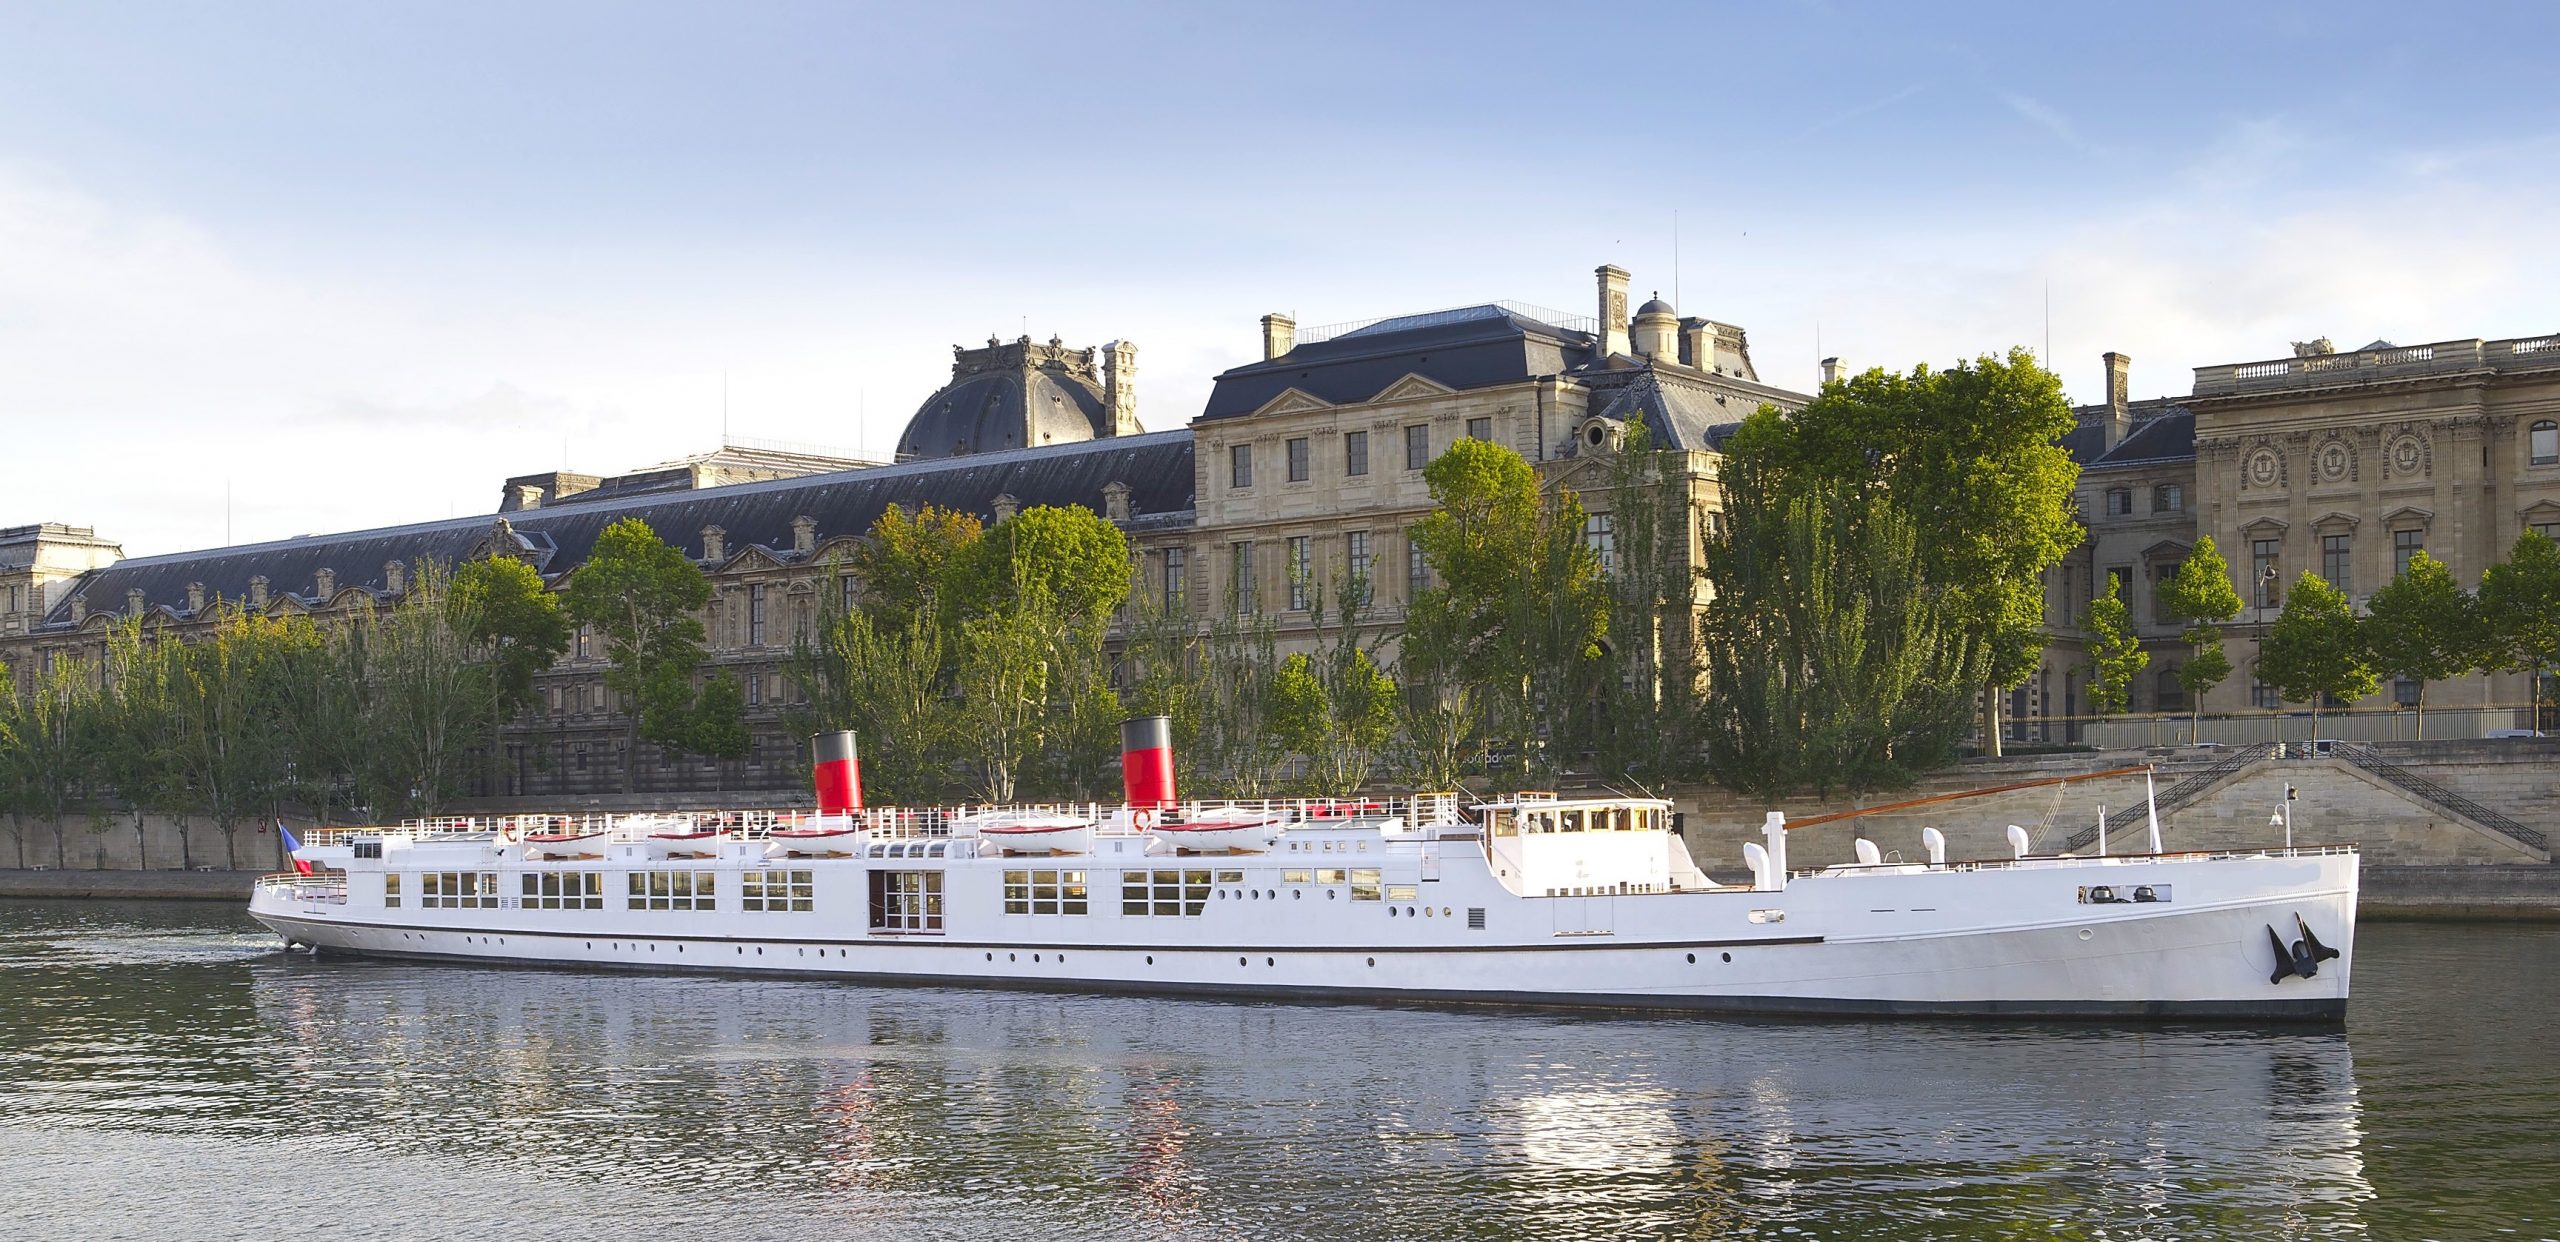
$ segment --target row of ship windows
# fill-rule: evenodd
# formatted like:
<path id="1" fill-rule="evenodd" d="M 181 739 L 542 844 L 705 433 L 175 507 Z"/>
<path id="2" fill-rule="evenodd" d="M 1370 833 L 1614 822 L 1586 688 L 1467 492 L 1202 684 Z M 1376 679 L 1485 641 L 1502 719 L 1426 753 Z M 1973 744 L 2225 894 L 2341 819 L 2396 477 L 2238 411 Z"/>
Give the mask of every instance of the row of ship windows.
<path id="1" fill-rule="evenodd" d="M 411 874 L 387 873 L 383 876 L 383 907 L 399 908 L 412 899 L 418 909 L 494 909 L 500 906 L 498 875 L 493 872 L 428 872 Z M 717 872 L 689 871 L 635 871 L 627 874 L 627 908 L 653 910 L 716 910 Z M 542 871 L 521 875 L 521 907 L 531 909 L 600 910 L 606 908 L 604 874 L 592 871 Z M 806 912 L 814 910 L 814 876 L 808 870 L 764 870 L 742 873 L 740 884 L 741 908 L 750 912 Z"/>

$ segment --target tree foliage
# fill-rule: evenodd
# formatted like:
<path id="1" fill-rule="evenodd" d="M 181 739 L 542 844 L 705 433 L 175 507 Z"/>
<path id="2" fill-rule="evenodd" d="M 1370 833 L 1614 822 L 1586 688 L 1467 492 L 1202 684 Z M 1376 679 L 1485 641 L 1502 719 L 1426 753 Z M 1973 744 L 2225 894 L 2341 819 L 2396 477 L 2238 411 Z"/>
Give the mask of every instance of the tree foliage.
<path id="1" fill-rule="evenodd" d="M 1487 441 L 1464 437 L 1428 465 L 1423 473 L 1437 507 L 1413 529 L 1434 577 L 1430 586 L 1412 594 L 1401 650 L 1419 669 L 1474 705 L 1489 768 L 1508 780 L 1550 780 L 1579 749 L 1601 663 L 1611 601 L 1597 555 L 1584 541 L 1585 509 L 1571 490 L 1542 493 L 1534 470 L 1516 451 Z"/>
<path id="2" fill-rule="evenodd" d="M 2086 630 L 2091 661 L 2090 695 L 2093 711 L 2104 714 L 2123 711 L 2127 708 L 2131 686 L 2149 660 L 2129 622 L 2127 606 L 2121 597 L 2117 579 L 2109 574 L 2104 594 L 2092 601 Z"/>
<path id="3" fill-rule="evenodd" d="M 2305 570 L 2288 595 L 2276 622 L 2260 645 L 2256 675 L 2289 701 L 2312 704 L 2315 735 L 2318 712 L 2324 697 L 2350 702 L 2371 696 L 2379 687 L 2362 619 L 2355 614 L 2346 596 L 2317 574 Z"/>
<path id="4" fill-rule="evenodd" d="M 2370 596 L 2362 629 L 2368 641 L 2375 673 L 2382 677 L 2407 679 L 2418 685 L 2417 721 L 2423 737 L 2426 684 L 2466 673 L 2479 663 L 2486 639 L 2476 599 L 2460 587 L 2447 566 L 2419 550 L 2400 575 Z"/>
<path id="5" fill-rule="evenodd" d="M 2520 535 L 2504 561 L 2488 569 L 2476 598 L 2484 626 L 2480 666 L 2532 673 L 2536 697 L 2534 719 L 2542 719 L 2540 689 L 2555 669 L 2560 669 L 2560 542 L 2528 530 Z"/>
<path id="6" fill-rule="evenodd" d="M 603 680 L 620 697 L 628 723 L 622 757 L 624 792 L 635 789 L 639 744 L 643 739 L 670 749 L 689 750 L 698 719 L 694 672 L 703 662 L 705 630 L 699 614 L 710 599 L 711 584 L 700 568 L 638 518 L 623 518 L 605 528 L 585 562 L 569 575 L 564 604 L 569 618 L 601 635 L 611 664 Z"/>
<path id="7" fill-rule="evenodd" d="M 2233 668 L 2224 648 L 2222 624 L 2238 614 L 2243 602 L 2232 584 L 2229 567 L 2210 534 L 2201 537 L 2176 572 L 2158 586 L 2162 605 L 2169 615 L 2183 623 L 2182 639 L 2191 646 L 2190 656 L 2176 673 L 2191 710 L 2191 729 L 2199 729 L 2204 695 L 2229 676 Z"/>
<path id="8" fill-rule="evenodd" d="M 1994 689 L 2018 685 L 2032 672 L 2043 645 L 2043 574 L 2083 537 L 2071 503 L 2079 469 L 2059 442 L 2076 424 L 2058 379 L 2022 347 L 1940 371 L 1922 365 L 1903 375 L 1876 369 L 1829 386 L 1802 411 L 1786 416 L 1765 407 L 1727 444 L 1728 459 L 1747 458 L 1761 483 L 1788 497 L 1825 493 L 1824 506 L 1855 513 L 1887 494 L 1911 524 L 1920 581 L 1951 596 L 1965 640 L 1986 643 L 1985 683 Z M 1986 742 L 1996 749 L 1996 695 L 1987 695 Z"/>
<path id="9" fill-rule="evenodd" d="M 982 537 L 982 524 L 976 516 L 927 504 L 913 514 L 892 503 L 873 523 L 851 560 L 862 587 L 860 606 L 877 622 L 891 622 L 910 615 L 939 616 L 947 566 Z"/>
<path id="10" fill-rule="evenodd" d="M 1860 790 L 1897 785 L 1952 758 L 1988 669 L 1992 641 L 1958 591 L 1926 582 L 1915 524 L 1890 495 L 1818 490 L 1791 495 L 1761 485 L 1757 462 L 1727 460 L 1727 529 L 1709 540 L 1706 565 L 1719 590 L 1708 609 L 1704 642 L 1710 690 L 1705 714 L 1713 774 L 1729 787 L 1773 797 L 1799 788 Z"/>

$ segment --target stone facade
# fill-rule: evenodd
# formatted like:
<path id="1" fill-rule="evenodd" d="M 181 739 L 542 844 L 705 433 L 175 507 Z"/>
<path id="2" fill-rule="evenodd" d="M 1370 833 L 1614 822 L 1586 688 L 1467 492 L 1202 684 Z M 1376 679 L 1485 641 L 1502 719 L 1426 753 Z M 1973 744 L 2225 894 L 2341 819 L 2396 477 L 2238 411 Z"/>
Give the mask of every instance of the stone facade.
<path id="1" fill-rule="evenodd" d="M 26 635 L 63 599 L 85 573 L 114 563 L 123 557 L 120 544 L 99 538 L 93 528 L 44 523 L 0 530 L 0 640 Z M 0 647 L 0 662 L 8 661 L 7 647 Z"/>

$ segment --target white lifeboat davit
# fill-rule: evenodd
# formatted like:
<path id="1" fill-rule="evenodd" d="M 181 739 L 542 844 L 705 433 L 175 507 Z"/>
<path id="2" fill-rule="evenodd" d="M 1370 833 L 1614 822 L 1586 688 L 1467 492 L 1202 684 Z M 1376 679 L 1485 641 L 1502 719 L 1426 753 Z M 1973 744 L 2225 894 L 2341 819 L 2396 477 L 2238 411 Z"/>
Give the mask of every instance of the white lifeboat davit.
<path id="1" fill-rule="evenodd" d="M 1205 810 L 1180 823 L 1156 823 L 1146 829 L 1152 838 L 1180 853 L 1259 853 L 1268 850 L 1292 818 L 1289 812 L 1238 807 L 1224 807 Z"/>
<path id="2" fill-rule="evenodd" d="M 1058 813 L 1004 813 L 970 818 L 960 823 L 974 827 L 980 839 L 1006 854 L 1079 854 L 1089 852 L 1092 824 L 1086 819 Z"/>

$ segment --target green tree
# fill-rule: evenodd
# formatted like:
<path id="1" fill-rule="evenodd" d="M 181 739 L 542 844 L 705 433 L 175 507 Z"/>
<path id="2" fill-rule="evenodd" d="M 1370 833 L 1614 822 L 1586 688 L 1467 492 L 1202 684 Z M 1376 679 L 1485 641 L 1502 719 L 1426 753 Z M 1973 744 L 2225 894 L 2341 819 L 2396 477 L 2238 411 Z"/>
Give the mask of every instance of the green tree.
<path id="1" fill-rule="evenodd" d="M 1043 748 L 1051 696 L 1051 658 L 1066 621 L 1035 589 L 1012 606 L 999 608 L 961 622 L 955 683 L 961 703 L 961 752 L 968 757 L 972 791 L 985 802 L 1010 802 Z"/>
<path id="2" fill-rule="evenodd" d="M 2131 628 L 2126 605 L 2120 597 L 2117 578 L 2109 574 L 2104 594 L 2092 602 L 2086 630 L 2091 661 L 2090 693 L 2092 710 L 2101 714 L 2125 711 L 2133 682 L 2150 660 Z"/>
<path id="3" fill-rule="evenodd" d="M 491 666 L 494 687 L 484 748 L 486 753 L 485 784 L 488 794 L 503 791 L 499 737 L 506 720 L 522 716 L 535 703 L 538 676 L 556 663 L 572 641 L 573 628 L 555 595 L 532 565 L 512 557 L 494 556 L 463 563 L 451 572 L 448 599 L 462 632 L 480 647 Z"/>
<path id="4" fill-rule="evenodd" d="M 2043 644 L 2043 574 L 2083 537 L 2071 502 L 2079 470 L 2059 441 L 2076 425 L 2058 379 L 2022 347 L 1939 372 L 1922 365 L 1905 375 L 1873 370 L 1830 386 L 1803 410 L 1786 416 L 1764 406 L 1727 445 L 1727 457 L 1744 456 L 1762 468 L 1759 478 L 1788 497 L 1827 490 L 1826 506 L 1856 512 L 1886 494 L 1913 524 L 1921 582 L 1954 595 L 1965 636 L 1987 643 L 1982 731 L 1987 752 L 1999 753 L 1999 691 L 2022 683 L 2033 671 Z"/>
<path id="5" fill-rule="evenodd" d="M 379 777 L 403 813 L 431 815 L 460 791 L 472 759 L 493 750 L 497 726 L 506 704 L 530 699 L 532 662 L 552 627 L 528 598 L 510 593 L 521 589 L 521 580 L 502 570 L 477 572 L 475 589 L 464 595 L 440 563 L 421 562 L 404 597 L 385 614 L 352 623 L 369 627 L 373 717 L 368 734 Z M 516 608 L 541 631 L 530 640 L 492 624 L 481 611 L 490 605 Z"/>
<path id="6" fill-rule="evenodd" d="M 209 632 L 182 647 L 186 659 L 171 688 L 172 718 L 177 724 L 170 749 L 178 773 L 190 793 L 190 806 L 211 819 L 224 838 L 226 868 L 239 869 L 237 832 L 243 824 L 263 818 L 280 796 L 285 777 L 286 748 L 276 727 L 284 652 L 290 637 L 286 623 L 227 604 L 218 610 Z"/>
<path id="7" fill-rule="evenodd" d="M 170 749 L 177 726 L 172 699 L 176 681 L 183 677 L 186 657 L 181 645 L 148 629 L 140 616 L 112 622 L 107 632 L 105 688 L 99 696 L 91 745 L 98 782 L 122 800 L 132 816 L 139 866 L 149 868 L 147 820 L 153 810 L 169 814 L 179 830 L 181 868 L 193 869 L 188 817 L 192 809 L 185 784 Z"/>
<path id="8" fill-rule="evenodd" d="M 725 771 L 721 764 L 746 757 L 752 748 L 752 736 L 745 721 L 745 691 L 738 678 L 723 671 L 706 678 L 697 696 L 682 735 L 681 750 L 713 760 L 715 771 Z"/>
<path id="9" fill-rule="evenodd" d="M 1246 611 L 1231 589 L 1224 607 L 1214 610 L 1197 641 L 1192 701 L 1198 723 L 1188 768 L 1198 791 L 1209 796 L 1250 798 L 1268 796 L 1277 790 L 1288 753 L 1274 722 L 1278 710 L 1276 628 L 1269 614 Z"/>
<path id="10" fill-rule="evenodd" d="M 1709 515 L 1691 496 L 1693 468 L 1682 453 L 1652 450 L 1646 427 L 1637 422 L 1613 466 L 1611 483 L 1616 561 L 1611 577 L 1610 652 L 1614 668 L 1602 675 L 1602 686 L 1612 696 L 1601 729 L 1609 775 L 1658 788 L 1702 775 L 1698 704 L 1703 674 L 1698 633 L 1706 580 L 1692 549 L 1699 546 Z"/>
<path id="11" fill-rule="evenodd" d="M 1915 523 L 1885 494 L 1858 500 L 1819 490 L 1791 497 L 1757 484 L 1758 465 L 1747 460 L 1726 462 L 1727 527 L 1708 542 L 1707 565 L 1719 591 L 1709 605 L 1703 641 L 1711 690 L 1705 712 L 1711 769 L 1721 784 L 1773 797 L 1801 788 L 1863 790 L 1907 783 L 1916 773 L 1947 763 L 1970 721 L 1989 659 L 1990 637 L 1973 624 L 1968 600 L 1924 581 Z"/>
<path id="12" fill-rule="evenodd" d="M 789 670 L 809 706 L 796 716 L 803 734 L 847 728 L 858 732 L 866 799 L 883 805 L 927 803 L 958 792 L 948 762 L 957 738 L 944 627 L 920 610 L 897 616 L 876 616 L 866 608 L 841 609 L 830 599 L 822 603 L 819 623 L 811 640 L 796 646 Z"/>
<path id="13" fill-rule="evenodd" d="M 2535 728 L 2544 717 L 2543 689 L 2555 668 L 2560 668 L 2560 542 L 2528 530 L 2518 536 L 2505 561 L 2487 570 L 2477 597 L 2485 631 L 2479 666 L 2531 673 Z"/>
<path id="14" fill-rule="evenodd" d="M 1556 775 L 1570 756 L 1558 741 L 1583 739 L 1595 686 L 1601 674 L 1610 598 L 1597 555 L 1584 541 L 1586 512 L 1574 491 L 1542 493 L 1535 471 L 1516 451 L 1487 441 L 1463 437 L 1426 467 L 1424 475 L 1436 507 L 1413 530 L 1435 579 L 1409 601 L 1403 650 L 1439 677 L 1456 680 L 1483 711 L 1483 730 L 1505 778 L 1543 780 Z"/>
<path id="15" fill-rule="evenodd" d="M 2225 652 L 2222 625 L 2238 614 L 2243 602 L 2231 583 L 2229 567 L 2210 535 L 2201 536 L 2175 574 L 2160 585 L 2162 605 L 2170 615 L 2185 624 L 2181 638 L 2191 645 L 2191 656 L 2178 671 L 2179 684 L 2188 697 L 2191 713 L 2191 737 L 2199 732 L 2204 694 L 2230 676 L 2233 667 Z"/>
<path id="16" fill-rule="evenodd" d="M 862 587 L 861 607 L 878 623 L 916 614 L 938 616 L 946 569 L 950 562 L 982 537 L 982 525 L 976 516 L 927 504 L 913 514 L 893 503 L 876 519 L 852 559 L 852 567 Z"/>
<path id="17" fill-rule="evenodd" d="M 15 742 L 9 753 L 17 809 L 31 813 L 52 831 L 56 869 L 68 866 L 64 823 L 82 786 L 95 775 L 95 751 L 91 743 L 92 725 L 99 707 L 100 667 L 67 652 L 59 652 L 36 672 L 31 685 L 17 698 L 12 731 Z"/>
<path id="18" fill-rule="evenodd" d="M 2379 687 L 2362 619 L 2356 616 L 2346 596 L 2317 574 L 2305 570 L 2288 595 L 2276 622 L 2260 645 L 2256 675 L 2290 701 L 2312 704 L 2313 735 L 2318 736 L 2318 710 L 2325 696 L 2350 703 L 2372 695 Z"/>
<path id="19" fill-rule="evenodd" d="M 1093 511 L 1077 506 L 1033 506 L 987 529 L 984 534 L 953 549 L 941 574 L 943 601 L 962 619 L 982 617 L 1003 609 L 1037 605 L 1071 619 L 1096 620 L 1108 617 L 1126 601 L 1133 582 L 1127 540 L 1119 529 Z"/>
<path id="20" fill-rule="evenodd" d="M 2370 597 L 2363 629 L 2369 641 L 2376 673 L 2383 677 L 2404 678 L 2418 684 L 2417 729 L 2423 738 L 2426 686 L 2429 682 L 2457 676 L 2477 666 L 2485 639 L 2477 600 L 2459 586 L 2447 566 L 2419 550 L 2402 573 Z"/>
<path id="21" fill-rule="evenodd" d="M 564 604 L 569 618 L 602 636 L 611 665 L 604 683 L 620 697 L 628 722 L 623 757 L 623 792 L 635 790 L 639 743 L 644 740 L 681 751 L 697 712 L 692 676 L 704 657 L 705 630 L 699 614 L 711 597 L 710 581 L 692 561 L 638 518 L 623 518 L 605 528 L 586 561 L 569 575 Z"/>

